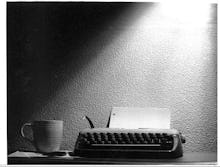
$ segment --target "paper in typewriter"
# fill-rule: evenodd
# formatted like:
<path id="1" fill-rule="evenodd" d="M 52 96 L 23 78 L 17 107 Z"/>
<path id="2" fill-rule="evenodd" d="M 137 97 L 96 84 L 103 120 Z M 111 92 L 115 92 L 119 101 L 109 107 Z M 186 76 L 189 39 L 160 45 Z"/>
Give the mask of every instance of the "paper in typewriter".
<path id="1" fill-rule="evenodd" d="M 124 107 L 113 107 L 111 114 L 109 126 L 109 128 L 124 128 L 129 129 L 148 128 L 155 128 L 166 129 L 170 129 L 170 110 L 166 108 L 144 108 Z"/>

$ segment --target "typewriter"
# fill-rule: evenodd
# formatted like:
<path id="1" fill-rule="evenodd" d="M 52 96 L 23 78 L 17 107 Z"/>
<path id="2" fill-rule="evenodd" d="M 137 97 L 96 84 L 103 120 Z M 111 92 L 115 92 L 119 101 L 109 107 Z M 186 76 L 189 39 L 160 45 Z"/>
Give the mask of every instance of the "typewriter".
<path id="1" fill-rule="evenodd" d="M 131 157 L 138 158 L 175 158 L 183 156 L 182 143 L 185 143 L 185 139 L 182 136 L 177 130 L 173 129 L 126 129 L 104 128 L 93 128 L 91 129 L 85 129 L 80 132 L 75 146 L 74 154 L 78 156 L 85 157 L 120 157 L 133 158 Z"/>

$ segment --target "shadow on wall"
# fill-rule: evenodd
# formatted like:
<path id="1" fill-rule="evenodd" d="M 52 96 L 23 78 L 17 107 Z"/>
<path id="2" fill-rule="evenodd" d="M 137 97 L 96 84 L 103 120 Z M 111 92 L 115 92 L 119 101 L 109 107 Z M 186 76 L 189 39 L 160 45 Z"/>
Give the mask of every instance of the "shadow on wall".
<path id="1" fill-rule="evenodd" d="M 130 8 L 132 3 L 43 3 L 31 3 L 13 2 L 7 4 L 7 81 L 8 85 L 7 90 L 7 98 L 8 140 L 9 152 L 17 149 L 16 140 L 23 140 L 19 137 L 19 129 L 23 123 L 32 118 L 33 113 L 40 111 L 42 107 L 47 103 L 70 77 L 74 77 L 78 72 L 89 64 L 90 61 L 96 57 L 98 52 L 97 45 L 104 47 L 114 39 L 118 35 L 113 33 L 104 40 L 99 41 L 102 36 L 102 31 L 111 30 L 117 19 L 122 13 Z M 126 19 L 123 21 L 126 23 Z"/>

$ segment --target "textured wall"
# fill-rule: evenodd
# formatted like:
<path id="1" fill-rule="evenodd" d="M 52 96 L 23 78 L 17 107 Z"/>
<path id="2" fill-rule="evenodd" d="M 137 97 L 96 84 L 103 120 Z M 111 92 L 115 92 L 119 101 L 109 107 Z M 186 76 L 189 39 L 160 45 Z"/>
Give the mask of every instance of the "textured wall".
<path id="1" fill-rule="evenodd" d="M 171 127 L 180 130 L 186 137 L 185 151 L 216 151 L 217 145 L 217 84 L 217 46 L 216 5 L 210 6 L 210 15 L 203 16 L 202 21 L 198 22 L 199 15 L 192 19 L 181 20 L 182 16 L 174 13 L 167 15 L 163 13 L 166 9 L 160 4 L 147 3 L 141 4 L 132 4 L 128 3 L 113 5 L 99 4 L 76 4 L 67 6 L 63 5 L 58 6 L 54 5 L 33 7 L 35 5 L 9 5 L 8 14 L 9 25 L 8 38 L 8 143 L 9 150 L 15 150 L 19 148 L 34 149 L 19 136 L 19 129 L 23 122 L 39 119 L 64 119 L 64 135 L 62 149 L 73 149 L 78 132 L 88 126 L 87 122 L 81 118 L 85 114 L 93 120 L 96 127 L 105 127 L 111 110 L 112 106 L 118 106 L 145 107 L 149 106 L 170 108 L 172 112 L 171 119 Z M 200 6 L 194 6 L 193 11 L 197 11 Z M 32 20 L 31 16 L 38 16 L 36 20 Z"/>

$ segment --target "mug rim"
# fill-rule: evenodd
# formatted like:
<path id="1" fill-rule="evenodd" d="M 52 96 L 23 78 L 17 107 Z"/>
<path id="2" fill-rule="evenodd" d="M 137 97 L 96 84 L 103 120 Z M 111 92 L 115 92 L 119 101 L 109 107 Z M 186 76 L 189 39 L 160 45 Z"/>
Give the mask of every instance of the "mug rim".
<path id="1" fill-rule="evenodd" d="M 32 123 L 63 123 L 63 120 L 33 120 Z"/>

